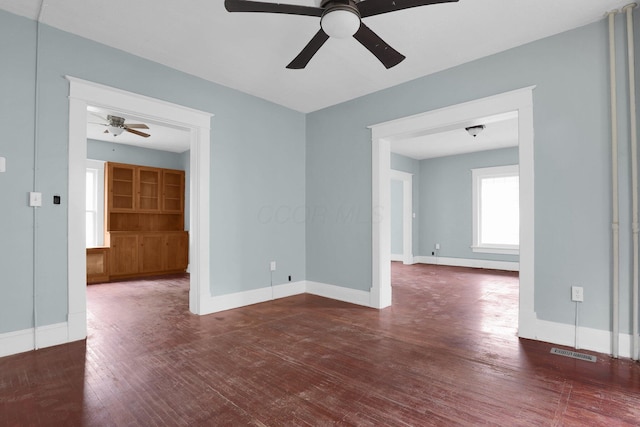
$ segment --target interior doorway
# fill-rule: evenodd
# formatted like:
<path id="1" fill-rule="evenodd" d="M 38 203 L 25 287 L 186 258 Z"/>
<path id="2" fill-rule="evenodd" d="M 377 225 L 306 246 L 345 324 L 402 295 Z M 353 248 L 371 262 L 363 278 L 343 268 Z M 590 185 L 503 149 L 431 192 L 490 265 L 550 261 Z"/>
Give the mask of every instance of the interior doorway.
<path id="1" fill-rule="evenodd" d="M 392 187 L 396 184 L 396 192 L 392 191 L 392 195 L 396 195 L 399 199 L 399 206 L 392 206 L 391 214 L 392 216 L 392 228 L 391 257 L 393 261 L 400 261 L 406 265 L 414 263 L 413 242 L 413 174 L 391 169 L 390 174 Z M 399 236 L 400 238 L 396 238 L 394 243 L 394 236 Z"/>
<path id="2" fill-rule="evenodd" d="M 429 133 L 436 129 L 445 129 L 473 119 L 514 112 L 518 114 L 520 184 L 520 282 L 518 324 L 519 337 L 534 338 L 536 318 L 534 308 L 534 210 L 533 99 L 532 92 L 535 87 L 529 87 L 396 120 L 371 126 L 372 140 L 372 268 L 371 306 L 382 308 L 392 305 L 390 261 L 390 218 L 386 213 L 390 212 L 390 148 L 392 141 L 409 136 Z"/>
<path id="3" fill-rule="evenodd" d="M 68 237 L 68 341 L 86 338 L 86 281 L 85 230 L 85 217 L 85 160 L 87 156 L 87 109 L 88 105 L 118 111 L 148 120 L 165 123 L 188 130 L 190 135 L 190 236 L 189 251 L 191 255 L 190 274 L 189 310 L 199 315 L 202 311 L 202 304 L 210 297 L 209 280 L 209 242 L 210 238 L 209 215 L 210 122 L 212 114 L 75 78 L 66 76 L 70 83 L 69 110 L 69 127 L 68 180 L 69 184 Z"/>

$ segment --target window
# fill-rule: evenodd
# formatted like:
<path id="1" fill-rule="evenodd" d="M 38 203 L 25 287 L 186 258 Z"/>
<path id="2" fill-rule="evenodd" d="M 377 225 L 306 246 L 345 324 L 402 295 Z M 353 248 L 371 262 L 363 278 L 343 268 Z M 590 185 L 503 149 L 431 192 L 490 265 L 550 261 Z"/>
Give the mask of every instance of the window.
<path id="1" fill-rule="evenodd" d="M 519 169 L 517 164 L 507 166 L 472 169 L 473 201 L 473 240 L 472 251 L 477 252 L 519 255 Z"/>
<path id="2" fill-rule="evenodd" d="M 103 245 L 104 191 L 104 162 L 92 160 L 87 160 L 86 179 L 86 247 L 94 247 Z"/>

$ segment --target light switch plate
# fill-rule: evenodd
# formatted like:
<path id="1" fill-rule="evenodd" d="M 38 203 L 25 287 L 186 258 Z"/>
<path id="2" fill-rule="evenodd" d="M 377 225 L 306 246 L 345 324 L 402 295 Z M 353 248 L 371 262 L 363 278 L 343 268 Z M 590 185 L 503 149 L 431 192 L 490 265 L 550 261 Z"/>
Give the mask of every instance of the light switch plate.
<path id="1" fill-rule="evenodd" d="M 32 207 L 41 207 L 42 205 L 42 193 L 38 192 L 30 192 L 29 195 L 29 206 Z"/>

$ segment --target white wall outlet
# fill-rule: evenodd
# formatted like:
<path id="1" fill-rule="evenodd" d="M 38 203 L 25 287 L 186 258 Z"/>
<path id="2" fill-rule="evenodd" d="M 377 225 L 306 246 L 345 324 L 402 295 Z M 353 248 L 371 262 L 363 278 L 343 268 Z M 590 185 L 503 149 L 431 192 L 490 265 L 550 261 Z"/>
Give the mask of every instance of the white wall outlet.
<path id="1" fill-rule="evenodd" d="M 0 157 L 0 173 L 2 172 L 6 172 L 6 158 L 4 157 Z"/>
<path id="2" fill-rule="evenodd" d="M 571 289 L 571 297 L 572 301 L 579 302 L 583 302 L 584 297 L 583 288 L 583 287 L 576 286 L 572 286 Z"/>
<path id="3" fill-rule="evenodd" d="M 270 264 L 270 271 L 276 271 L 276 261 L 271 261 Z"/>
<path id="4" fill-rule="evenodd" d="M 42 193 L 38 192 L 30 192 L 29 195 L 29 206 L 32 207 L 41 207 L 42 205 Z"/>
<path id="5" fill-rule="evenodd" d="M 437 243 L 435 245 L 435 250 L 440 250 L 440 245 L 441 244 Z"/>

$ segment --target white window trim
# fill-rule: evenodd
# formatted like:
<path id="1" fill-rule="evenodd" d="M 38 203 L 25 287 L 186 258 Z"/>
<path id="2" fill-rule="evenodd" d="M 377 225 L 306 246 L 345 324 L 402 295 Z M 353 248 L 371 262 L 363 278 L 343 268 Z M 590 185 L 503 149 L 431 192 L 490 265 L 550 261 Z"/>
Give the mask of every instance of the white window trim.
<path id="1" fill-rule="evenodd" d="M 480 192 L 481 180 L 485 178 L 491 178 L 506 177 L 515 175 L 519 175 L 519 165 L 505 165 L 507 166 L 488 167 L 471 169 L 472 175 L 472 215 L 473 243 L 471 247 L 473 252 L 482 253 L 504 254 L 513 255 L 519 255 L 519 245 L 507 245 L 481 244 L 480 229 L 480 205 L 481 201 L 479 196 Z"/>
<path id="2" fill-rule="evenodd" d="M 97 198 L 96 211 L 96 246 L 104 246 L 104 170 L 105 161 L 86 159 L 86 168 L 97 170 L 96 183 L 96 194 Z"/>

